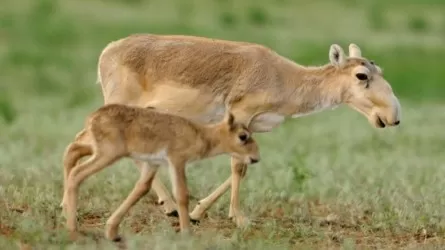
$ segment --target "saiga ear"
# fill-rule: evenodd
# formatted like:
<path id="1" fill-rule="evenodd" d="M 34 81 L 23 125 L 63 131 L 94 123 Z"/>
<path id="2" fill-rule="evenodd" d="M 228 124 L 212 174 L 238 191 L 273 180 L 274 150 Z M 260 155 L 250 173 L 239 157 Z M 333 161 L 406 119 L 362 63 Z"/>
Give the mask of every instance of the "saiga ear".
<path id="1" fill-rule="evenodd" d="M 361 49 L 355 44 L 351 43 L 349 46 L 349 57 L 354 57 L 358 58 L 361 57 Z"/>
<path id="2" fill-rule="evenodd" d="M 346 61 L 346 56 L 343 50 L 340 46 L 336 44 L 332 44 L 330 48 L 329 55 L 330 62 L 335 66 L 338 67 L 340 67 L 344 65 Z"/>

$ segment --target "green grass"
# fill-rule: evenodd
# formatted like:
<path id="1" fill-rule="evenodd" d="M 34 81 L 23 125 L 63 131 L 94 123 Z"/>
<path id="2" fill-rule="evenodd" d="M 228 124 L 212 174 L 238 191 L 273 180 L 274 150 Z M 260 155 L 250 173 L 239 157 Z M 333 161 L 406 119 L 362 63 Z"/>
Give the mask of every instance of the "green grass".
<path id="1" fill-rule="evenodd" d="M 104 222 L 130 191 L 139 174 L 130 161 L 123 161 L 87 180 L 82 187 L 79 206 L 80 224 L 97 235 L 77 244 L 71 243 L 67 238 L 58 206 L 62 195 L 62 172 L 61 159 L 64 148 L 82 126 L 86 115 L 103 103 L 100 87 L 95 84 L 97 58 L 102 48 L 110 41 L 136 32 L 189 34 L 261 43 L 302 64 L 313 65 L 328 63 L 328 50 L 331 43 L 340 43 L 345 50 L 350 42 L 359 44 L 365 56 L 374 60 L 382 67 L 395 92 L 401 98 L 403 121 L 398 128 L 379 130 L 372 128 L 362 116 L 346 107 L 287 122 L 273 132 L 258 135 L 263 161 L 250 168 L 241 190 L 242 208 L 253 222 L 252 227 L 245 230 L 238 229 L 227 219 L 229 195 L 225 195 L 213 206 L 199 226 L 194 226 L 196 236 L 191 239 L 183 239 L 174 233 L 171 224 L 178 220 L 165 217 L 154 203 L 154 196 L 144 197 L 124 220 L 121 230 L 128 239 L 129 249 L 323 249 L 327 248 L 430 249 L 443 244 L 445 227 L 445 174 L 443 150 L 445 146 L 443 125 L 445 121 L 443 94 L 445 90 L 444 47 L 445 4 L 441 1 L 372 1 L 294 1 L 285 0 L 237 1 L 214 0 L 174 1 L 116 1 L 81 0 L 37 1 L 3 1 L 0 10 L 0 249 L 14 249 L 19 241 L 27 242 L 39 249 L 106 249 L 112 244 L 102 239 Z M 219 157 L 194 164 L 187 170 L 191 194 L 201 199 L 230 175 L 229 157 Z M 164 169 L 161 177 L 169 183 Z"/>

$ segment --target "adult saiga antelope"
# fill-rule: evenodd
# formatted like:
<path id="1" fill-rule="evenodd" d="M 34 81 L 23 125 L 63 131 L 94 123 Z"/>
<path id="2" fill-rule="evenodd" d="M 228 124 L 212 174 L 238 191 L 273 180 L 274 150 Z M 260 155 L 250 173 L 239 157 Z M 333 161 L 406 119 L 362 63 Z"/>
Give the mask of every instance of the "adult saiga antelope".
<path id="1" fill-rule="evenodd" d="M 255 133 L 268 132 L 279 125 L 288 117 L 297 117 L 337 106 L 341 104 L 346 104 L 364 115 L 372 125 L 378 128 L 399 125 L 401 117 L 401 106 L 390 85 L 384 78 L 381 68 L 372 61 L 362 57 L 360 48 L 354 44 L 349 45 L 348 57 L 339 45 L 331 44 L 329 52 L 329 63 L 321 66 L 302 66 L 264 46 L 252 43 L 221 40 L 193 36 L 171 35 L 135 34 L 109 43 L 103 50 L 98 61 L 98 81 L 101 85 L 105 104 L 118 103 L 143 107 L 151 107 L 204 123 L 214 123 L 222 119 L 228 106 L 238 121 L 242 123 Z M 233 218 L 239 227 L 248 222 L 240 209 L 238 195 L 241 180 L 246 174 L 247 165 L 232 157 L 231 162 L 231 176 L 209 196 L 201 200 L 190 214 L 191 219 L 199 220 L 205 211 L 231 186 L 231 195 L 229 217 Z M 156 176 L 152 185 L 166 214 L 171 215 L 177 214 L 175 204 L 163 183 Z M 143 167 L 144 163 L 136 161 L 137 166 Z"/>

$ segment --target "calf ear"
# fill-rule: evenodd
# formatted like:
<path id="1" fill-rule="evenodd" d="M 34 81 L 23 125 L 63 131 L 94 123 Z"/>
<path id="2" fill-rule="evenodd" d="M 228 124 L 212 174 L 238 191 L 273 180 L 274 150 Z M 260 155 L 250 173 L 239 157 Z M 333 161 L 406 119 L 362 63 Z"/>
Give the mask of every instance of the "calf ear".
<path id="1" fill-rule="evenodd" d="M 227 115 L 227 116 L 226 120 L 228 125 L 230 129 L 233 129 L 234 127 L 234 118 L 233 114 L 229 112 Z"/>
<path id="2" fill-rule="evenodd" d="M 329 55 L 330 62 L 335 66 L 338 67 L 340 67 L 344 65 L 346 61 L 346 56 L 343 50 L 340 46 L 336 44 L 332 44 L 330 48 Z"/>

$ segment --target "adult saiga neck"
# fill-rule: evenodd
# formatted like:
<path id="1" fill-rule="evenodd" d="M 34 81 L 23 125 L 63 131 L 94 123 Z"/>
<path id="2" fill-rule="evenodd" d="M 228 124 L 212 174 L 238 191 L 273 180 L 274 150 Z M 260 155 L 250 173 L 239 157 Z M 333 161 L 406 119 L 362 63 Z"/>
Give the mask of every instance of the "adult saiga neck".
<path id="1" fill-rule="evenodd" d="M 338 74 L 337 70 L 333 65 L 329 64 L 321 66 L 303 66 L 283 57 L 278 63 L 277 68 L 279 78 L 288 90 L 287 101 L 292 106 L 292 116 L 295 117 L 321 111 L 328 108 L 334 108 L 343 102 L 343 93 L 344 93 L 341 80 L 342 76 Z"/>

